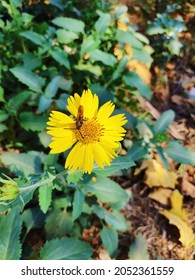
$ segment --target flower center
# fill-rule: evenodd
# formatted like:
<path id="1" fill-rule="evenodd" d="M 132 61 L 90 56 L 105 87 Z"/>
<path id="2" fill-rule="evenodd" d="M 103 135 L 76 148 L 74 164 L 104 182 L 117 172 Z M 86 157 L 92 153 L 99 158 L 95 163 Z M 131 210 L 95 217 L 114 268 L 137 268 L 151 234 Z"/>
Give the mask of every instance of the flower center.
<path id="1" fill-rule="evenodd" d="M 85 144 L 93 143 L 99 141 L 101 136 L 103 135 L 103 132 L 104 128 L 96 121 L 98 120 L 93 119 L 83 120 L 82 126 L 78 129 L 75 130 L 75 135 L 78 141 L 80 141 Z"/>

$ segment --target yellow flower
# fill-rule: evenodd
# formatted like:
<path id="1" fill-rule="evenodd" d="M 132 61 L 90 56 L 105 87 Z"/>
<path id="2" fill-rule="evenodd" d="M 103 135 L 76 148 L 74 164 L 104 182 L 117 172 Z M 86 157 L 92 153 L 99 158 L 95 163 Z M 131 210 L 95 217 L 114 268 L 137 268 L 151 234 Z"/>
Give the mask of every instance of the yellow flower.
<path id="1" fill-rule="evenodd" d="M 98 109 L 99 105 L 99 100 L 96 94 L 93 95 L 89 89 L 83 91 L 82 96 L 80 96 L 76 93 L 68 99 L 67 110 L 70 112 L 71 116 L 56 111 L 52 111 L 48 123 L 48 134 L 52 135 L 52 141 L 49 146 L 51 149 L 50 153 L 54 154 L 66 151 L 67 150 L 72 147 L 66 160 L 65 167 L 72 170 L 73 172 L 78 169 L 85 173 L 91 173 L 95 162 L 96 162 L 99 167 L 104 168 L 104 165 L 110 165 L 113 158 L 117 156 L 116 149 L 119 145 L 119 141 L 121 141 L 125 134 L 125 129 L 122 127 L 127 121 L 124 114 L 120 114 L 111 116 L 114 110 L 114 104 L 110 101 L 106 103 Z"/>
<path id="2" fill-rule="evenodd" d="M 0 201 L 10 200 L 10 203 L 14 201 L 17 196 L 18 196 L 19 192 L 18 186 L 16 182 L 10 178 L 8 176 L 4 175 L 8 180 L 0 178 L 0 182 L 3 183 L 4 183 L 3 186 L 0 187 Z"/>

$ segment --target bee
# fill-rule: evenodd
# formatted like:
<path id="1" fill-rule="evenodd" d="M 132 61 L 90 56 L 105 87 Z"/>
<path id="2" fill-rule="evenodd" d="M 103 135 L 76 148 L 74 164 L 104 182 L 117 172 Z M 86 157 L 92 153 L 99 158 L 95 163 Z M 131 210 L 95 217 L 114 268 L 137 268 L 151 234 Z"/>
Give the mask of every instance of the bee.
<path id="1" fill-rule="evenodd" d="M 84 109 L 82 105 L 81 104 L 78 108 L 77 116 L 76 121 L 76 129 L 80 130 L 80 129 L 82 126 L 84 119 L 84 115 L 83 117 L 84 111 Z"/>

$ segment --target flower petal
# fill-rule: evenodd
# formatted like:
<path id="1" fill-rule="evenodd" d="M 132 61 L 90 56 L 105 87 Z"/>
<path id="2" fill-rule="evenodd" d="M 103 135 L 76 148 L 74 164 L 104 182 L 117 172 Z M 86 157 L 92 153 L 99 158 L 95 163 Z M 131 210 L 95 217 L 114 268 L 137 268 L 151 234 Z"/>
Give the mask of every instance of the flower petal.
<path id="1" fill-rule="evenodd" d="M 100 108 L 97 114 L 97 117 L 98 121 L 102 122 L 100 123 L 104 123 L 104 121 L 111 115 L 114 110 L 115 106 L 111 101 L 106 102 L 104 105 L 103 104 Z"/>
<path id="2" fill-rule="evenodd" d="M 81 97 L 76 93 L 75 92 L 74 97 L 72 96 L 69 97 L 67 101 L 68 104 L 66 108 L 67 108 L 67 109 L 71 114 L 73 116 L 76 118 L 77 117 L 78 109 L 79 105 L 80 107 L 80 103 Z"/>
<path id="3" fill-rule="evenodd" d="M 84 117 L 90 119 L 91 119 L 95 116 L 96 116 L 98 110 L 99 100 L 97 95 L 96 94 L 92 95 L 91 90 L 87 89 L 89 90 L 84 90 L 81 97 L 81 103 L 79 103 L 83 106 L 84 110 Z"/>

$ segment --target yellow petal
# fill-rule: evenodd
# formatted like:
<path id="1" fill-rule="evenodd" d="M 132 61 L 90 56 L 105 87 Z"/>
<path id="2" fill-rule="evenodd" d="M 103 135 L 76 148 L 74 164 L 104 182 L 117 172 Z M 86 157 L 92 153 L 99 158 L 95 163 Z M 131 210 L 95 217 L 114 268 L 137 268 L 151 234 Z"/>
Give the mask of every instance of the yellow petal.
<path id="1" fill-rule="evenodd" d="M 105 121 L 112 113 L 114 111 L 115 105 L 110 101 L 106 102 L 104 105 L 103 104 L 100 108 L 97 114 L 97 117 L 98 121 L 102 122 L 101 123 Z"/>
<path id="2" fill-rule="evenodd" d="M 75 123 L 75 121 L 71 118 L 65 114 L 57 111 L 51 111 L 50 115 L 49 120 L 47 123 L 48 126 L 62 127 L 66 127 L 70 126 L 70 125 Z"/>
<path id="3" fill-rule="evenodd" d="M 72 96 L 69 97 L 67 101 L 68 104 L 66 108 L 67 108 L 67 109 L 71 114 L 73 116 L 76 118 L 77 117 L 78 109 L 79 105 L 80 107 L 80 103 L 81 97 L 76 93 L 75 92 L 74 97 Z"/>
<path id="4" fill-rule="evenodd" d="M 89 89 L 88 90 L 84 90 L 82 95 L 81 98 L 81 103 L 79 103 L 83 106 L 84 110 L 84 117 L 90 119 L 91 119 L 95 116 L 96 116 L 98 109 L 99 102 L 98 97 L 95 93 L 94 96 Z"/>

